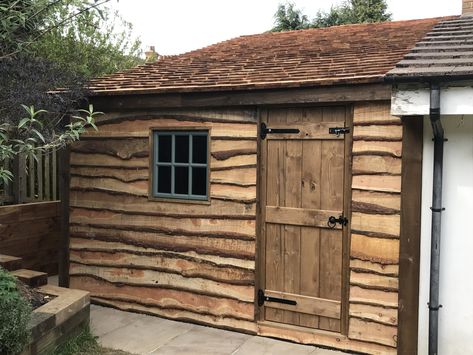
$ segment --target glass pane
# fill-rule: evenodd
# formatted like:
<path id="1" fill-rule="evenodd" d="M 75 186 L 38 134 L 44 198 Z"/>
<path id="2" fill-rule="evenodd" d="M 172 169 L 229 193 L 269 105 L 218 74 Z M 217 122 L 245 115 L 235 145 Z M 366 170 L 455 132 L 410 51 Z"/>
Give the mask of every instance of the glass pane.
<path id="1" fill-rule="evenodd" d="M 175 162 L 182 163 L 189 163 L 189 135 L 176 135 L 175 138 Z"/>
<path id="2" fill-rule="evenodd" d="M 172 140 L 172 136 L 170 135 L 159 135 L 158 138 L 158 162 L 171 162 L 171 158 L 172 146 L 171 148 Z"/>
<path id="3" fill-rule="evenodd" d="M 169 166 L 158 166 L 157 170 L 158 172 L 158 193 L 171 193 L 171 167 Z"/>
<path id="4" fill-rule="evenodd" d="M 174 187 L 175 189 L 174 193 L 179 194 L 188 194 L 188 177 L 189 179 L 188 172 L 189 167 L 175 167 L 175 183 Z"/>
<path id="5" fill-rule="evenodd" d="M 207 169 L 202 167 L 196 167 L 198 168 L 193 168 L 192 173 L 192 193 L 193 195 L 197 195 L 206 196 L 207 194 Z"/>
<path id="6" fill-rule="evenodd" d="M 193 153 L 192 151 L 193 157 L 193 163 L 200 163 L 204 164 L 207 163 L 207 136 L 193 136 Z"/>

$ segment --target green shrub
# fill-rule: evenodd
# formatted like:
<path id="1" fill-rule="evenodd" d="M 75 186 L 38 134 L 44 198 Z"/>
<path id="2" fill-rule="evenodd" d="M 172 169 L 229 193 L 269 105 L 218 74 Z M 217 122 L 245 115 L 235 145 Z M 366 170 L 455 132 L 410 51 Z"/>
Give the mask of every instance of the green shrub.
<path id="1" fill-rule="evenodd" d="M 89 327 L 87 326 L 78 333 L 77 335 L 70 338 L 63 344 L 55 349 L 52 355 L 62 355 L 95 354 L 102 354 L 101 349 L 97 341 L 97 337 L 92 334 Z"/>
<path id="2" fill-rule="evenodd" d="M 29 303 L 19 292 L 16 278 L 0 267 L 0 354 L 16 354 L 22 351 L 29 339 L 29 334 L 27 326 L 30 319 L 32 310 Z"/>

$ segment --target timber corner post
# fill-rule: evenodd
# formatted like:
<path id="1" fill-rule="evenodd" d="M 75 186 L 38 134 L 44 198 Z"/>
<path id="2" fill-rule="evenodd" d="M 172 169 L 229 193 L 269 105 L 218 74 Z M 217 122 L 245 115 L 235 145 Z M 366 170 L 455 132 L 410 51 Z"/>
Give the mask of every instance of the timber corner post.
<path id="1" fill-rule="evenodd" d="M 418 331 L 419 287 L 420 252 L 421 214 L 422 180 L 423 134 L 423 116 L 406 116 L 402 117 L 403 129 L 401 188 L 401 229 L 400 233 L 399 280 L 398 340 L 398 354 L 417 354 Z"/>

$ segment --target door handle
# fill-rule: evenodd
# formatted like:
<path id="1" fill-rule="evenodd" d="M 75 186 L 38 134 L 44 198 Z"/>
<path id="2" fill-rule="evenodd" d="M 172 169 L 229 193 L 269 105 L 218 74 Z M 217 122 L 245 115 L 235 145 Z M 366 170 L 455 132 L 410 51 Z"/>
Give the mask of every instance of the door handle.
<path id="1" fill-rule="evenodd" d="M 342 227 L 347 225 L 348 223 L 348 219 L 342 215 L 341 215 L 337 218 L 334 216 L 330 216 L 328 220 L 327 224 L 329 228 L 333 229 L 335 228 L 337 223 L 341 225 Z"/>

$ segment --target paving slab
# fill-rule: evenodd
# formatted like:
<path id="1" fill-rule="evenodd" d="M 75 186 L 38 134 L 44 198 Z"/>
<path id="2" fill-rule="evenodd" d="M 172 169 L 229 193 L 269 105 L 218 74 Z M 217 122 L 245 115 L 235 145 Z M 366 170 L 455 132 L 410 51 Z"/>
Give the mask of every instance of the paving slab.
<path id="1" fill-rule="evenodd" d="M 237 355 L 268 355 L 281 354 L 300 355 L 304 355 L 313 354 L 315 347 L 291 343 L 289 342 L 279 341 L 274 339 L 255 336 L 245 342 L 234 354 Z"/>
<path id="2" fill-rule="evenodd" d="M 136 354 L 148 354 L 180 335 L 185 333 L 195 327 L 191 324 L 171 321 L 156 317 L 127 312 L 120 311 L 97 306 L 93 306 L 91 313 L 91 329 L 93 333 L 99 337 L 99 342 L 103 347 L 125 351 Z"/>
<path id="3" fill-rule="evenodd" d="M 53 276 L 48 276 L 48 283 L 49 285 L 53 285 L 58 286 L 58 275 L 51 275 Z"/>
<path id="4" fill-rule="evenodd" d="M 314 351 L 309 355 L 347 355 L 347 352 L 343 352 L 339 351 L 320 348 L 315 347 Z"/>
<path id="5" fill-rule="evenodd" d="M 138 314 L 116 310 L 115 309 L 92 305 L 91 310 L 90 326 L 93 334 L 97 336 L 102 337 L 118 329 L 125 327 L 129 325 L 140 318 L 140 315 Z"/>
<path id="6" fill-rule="evenodd" d="M 208 327 L 169 320 L 157 317 L 122 311 L 95 305 L 91 305 L 91 328 L 93 333 L 99 337 L 99 342 L 102 346 L 135 354 L 182 355 L 265 355 L 281 354 L 296 355 L 342 355 L 342 352 L 334 351 L 267 338 L 255 336 Z"/>
<path id="7" fill-rule="evenodd" d="M 201 326 L 196 326 L 186 333 L 175 338 L 168 343 L 158 348 L 150 354 L 171 355 L 185 354 L 202 355 L 227 355 L 232 354 L 248 340 L 252 337 L 245 334 L 217 329 Z"/>

